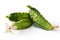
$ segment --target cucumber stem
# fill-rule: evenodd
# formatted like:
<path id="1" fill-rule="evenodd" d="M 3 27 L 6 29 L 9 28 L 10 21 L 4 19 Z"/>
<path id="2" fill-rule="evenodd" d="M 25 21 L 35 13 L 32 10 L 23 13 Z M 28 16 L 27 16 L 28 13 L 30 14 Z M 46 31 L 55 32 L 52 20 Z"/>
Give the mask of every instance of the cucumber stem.
<path id="1" fill-rule="evenodd" d="M 29 5 L 26 6 L 31 9 L 32 7 Z"/>
<path id="2" fill-rule="evenodd" d="M 55 29 L 59 28 L 58 24 L 57 26 L 53 26 L 53 29 L 51 30 L 57 30 Z"/>
<path id="3" fill-rule="evenodd" d="M 5 18 L 9 18 L 9 16 L 5 16 Z"/>

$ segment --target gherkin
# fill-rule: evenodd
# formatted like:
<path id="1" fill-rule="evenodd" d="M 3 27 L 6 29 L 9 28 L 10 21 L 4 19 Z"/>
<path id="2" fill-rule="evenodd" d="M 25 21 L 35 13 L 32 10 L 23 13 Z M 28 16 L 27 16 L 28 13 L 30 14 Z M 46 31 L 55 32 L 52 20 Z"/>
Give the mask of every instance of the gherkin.
<path id="1" fill-rule="evenodd" d="M 30 6 L 30 5 L 26 6 L 30 9 L 29 12 L 30 15 L 33 21 L 34 22 L 39 25 L 39 27 L 45 30 L 52 30 L 53 27 L 52 26 L 41 14 L 38 10 L 33 7 Z"/>
<path id="2" fill-rule="evenodd" d="M 32 24 L 32 22 L 28 19 L 30 18 L 24 18 L 26 19 L 22 19 L 14 23 L 13 26 L 17 27 L 16 28 L 16 30 L 19 30 L 29 28 Z"/>
<path id="3" fill-rule="evenodd" d="M 29 13 L 24 12 L 20 13 L 22 12 L 18 12 L 14 13 L 9 14 L 11 15 L 5 16 L 11 21 L 16 21 L 14 22 L 21 20 L 21 19 L 30 18 L 31 21 L 31 19 Z"/>
<path id="4" fill-rule="evenodd" d="M 17 30 L 29 28 L 33 23 L 33 22 L 29 14 L 30 13 L 22 12 L 23 13 L 19 12 L 15 12 L 17 13 L 12 13 L 8 16 L 7 17 L 10 21 L 14 22 L 13 25 L 14 28 L 15 26 Z"/>

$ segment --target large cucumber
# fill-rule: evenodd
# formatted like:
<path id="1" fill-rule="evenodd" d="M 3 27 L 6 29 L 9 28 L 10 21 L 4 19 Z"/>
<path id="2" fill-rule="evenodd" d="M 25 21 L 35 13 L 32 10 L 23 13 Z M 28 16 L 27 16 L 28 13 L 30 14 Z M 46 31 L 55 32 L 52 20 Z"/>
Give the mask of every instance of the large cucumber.
<path id="1" fill-rule="evenodd" d="M 40 28 L 47 30 L 52 30 L 53 27 L 52 26 L 41 14 L 38 10 L 33 7 L 32 7 L 28 5 L 27 7 L 31 10 L 29 10 L 30 15 L 34 22 L 38 24 Z"/>

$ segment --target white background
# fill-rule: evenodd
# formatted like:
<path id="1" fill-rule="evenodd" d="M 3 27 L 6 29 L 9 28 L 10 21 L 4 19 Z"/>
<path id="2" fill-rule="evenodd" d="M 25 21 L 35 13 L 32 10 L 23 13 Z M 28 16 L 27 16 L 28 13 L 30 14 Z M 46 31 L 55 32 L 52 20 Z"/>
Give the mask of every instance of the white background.
<path id="1" fill-rule="evenodd" d="M 14 30 L 13 29 L 13 33 L 5 33 L 6 29 L 6 22 L 11 23 L 9 22 L 8 22 L 6 18 L 4 17 L 7 15 L 8 15 L 13 12 L 28 12 L 28 8 L 25 6 L 30 5 L 34 7 L 39 10 L 44 17 L 54 26 L 59 25 L 60 27 L 60 1 L 58 0 L 0 0 L 0 40 L 60 40 L 60 28 L 59 28 L 54 31 L 55 30 L 50 31 L 46 31 L 39 28 L 34 27 L 34 25 L 31 27 L 25 30 L 18 30 L 20 31 L 16 30 L 18 31 Z"/>

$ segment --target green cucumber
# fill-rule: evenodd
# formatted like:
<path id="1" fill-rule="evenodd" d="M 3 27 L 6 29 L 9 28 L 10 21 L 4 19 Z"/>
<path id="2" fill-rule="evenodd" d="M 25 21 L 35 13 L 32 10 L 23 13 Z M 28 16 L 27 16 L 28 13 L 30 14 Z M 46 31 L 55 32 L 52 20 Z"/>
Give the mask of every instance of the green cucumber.
<path id="1" fill-rule="evenodd" d="M 14 28 L 15 26 L 17 30 L 24 29 L 28 28 L 29 27 L 33 24 L 33 22 L 29 14 L 29 13 L 24 12 L 20 13 L 21 12 L 15 12 L 17 13 L 12 13 L 8 16 L 6 16 L 10 21 L 14 22 L 13 25 Z"/>
<path id="2" fill-rule="evenodd" d="M 13 28 L 15 25 L 16 29 L 16 30 L 20 30 L 28 28 L 32 25 L 32 21 L 31 23 L 30 19 L 26 18 L 24 19 L 22 19 L 18 21 L 13 24 Z"/>
<path id="3" fill-rule="evenodd" d="M 15 13 L 11 13 L 10 15 L 6 16 L 10 21 L 14 21 L 15 22 L 21 20 L 21 19 L 30 18 L 30 17 L 29 13 L 24 12 L 20 13 L 22 12 L 17 12 Z"/>
<path id="4" fill-rule="evenodd" d="M 29 12 L 30 15 L 33 21 L 34 22 L 38 24 L 40 28 L 44 29 L 45 30 L 52 30 L 53 27 L 52 26 L 41 14 L 38 10 L 33 7 L 32 7 L 28 5 L 27 7 L 30 9 Z"/>

